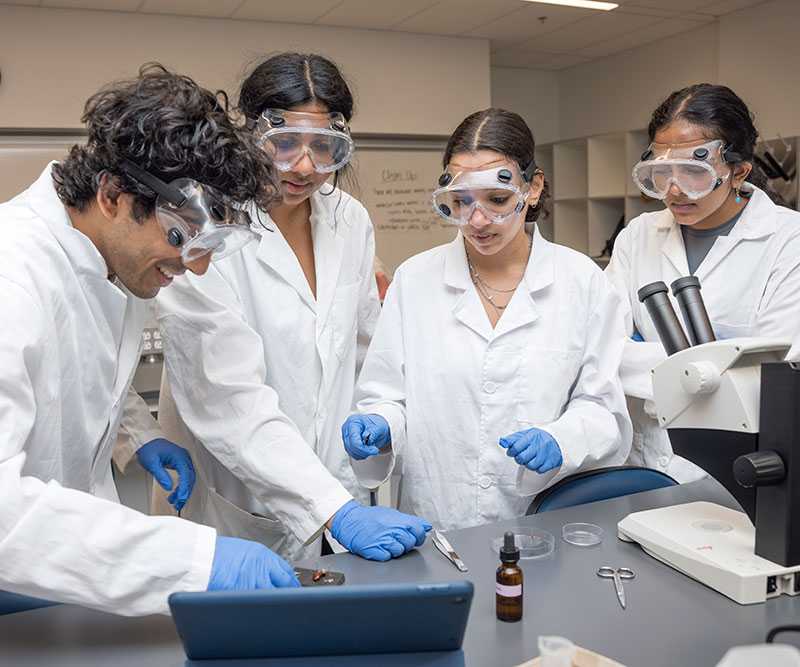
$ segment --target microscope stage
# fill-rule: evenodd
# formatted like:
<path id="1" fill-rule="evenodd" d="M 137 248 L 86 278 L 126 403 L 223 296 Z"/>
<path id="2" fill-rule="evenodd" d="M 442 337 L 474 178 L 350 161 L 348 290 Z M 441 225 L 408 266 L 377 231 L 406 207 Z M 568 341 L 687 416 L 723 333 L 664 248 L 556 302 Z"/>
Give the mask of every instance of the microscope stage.
<path id="1" fill-rule="evenodd" d="M 674 568 L 742 604 L 758 603 L 781 594 L 797 595 L 800 591 L 800 566 L 789 568 L 778 565 L 754 554 L 755 528 L 745 513 L 707 502 L 696 502 L 633 513 L 621 520 L 618 525 L 618 537 L 625 541 L 638 543 L 648 554 Z"/>

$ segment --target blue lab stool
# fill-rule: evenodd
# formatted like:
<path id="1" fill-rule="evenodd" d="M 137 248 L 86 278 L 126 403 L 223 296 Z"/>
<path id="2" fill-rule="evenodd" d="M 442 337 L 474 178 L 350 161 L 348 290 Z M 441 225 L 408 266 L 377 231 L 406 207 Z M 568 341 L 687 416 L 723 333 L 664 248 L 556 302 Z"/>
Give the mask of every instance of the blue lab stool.
<path id="1" fill-rule="evenodd" d="M 27 596 L 0 590 L 0 615 L 10 614 L 58 604 L 58 603 L 42 599 Z"/>
<path id="2" fill-rule="evenodd" d="M 526 515 L 564 508 L 677 485 L 677 481 L 665 473 L 649 468 L 634 466 L 618 466 L 580 472 L 567 477 L 536 495 L 528 509 Z"/>

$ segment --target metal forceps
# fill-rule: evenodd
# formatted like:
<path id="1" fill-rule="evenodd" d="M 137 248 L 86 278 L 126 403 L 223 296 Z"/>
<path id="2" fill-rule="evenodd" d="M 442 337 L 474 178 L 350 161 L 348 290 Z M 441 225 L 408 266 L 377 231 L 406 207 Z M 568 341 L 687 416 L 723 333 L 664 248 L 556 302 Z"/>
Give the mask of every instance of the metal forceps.
<path id="1" fill-rule="evenodd" d="M 622 581 L 635 578 L 635 573 L 630 568 L 616 568 L 608 566 L 603 566 L 598 569 L 597 574 L 598 577 L 613 579 L 615 589 L 617 597 L 622 608 L 626 610 L 626 599 Z"/>
<path id="2" fill-rule="evenodd" d="M 445 537 L 437 530 L 433 529 L 433 544 L 440 552 L 443 555 L 461 572 L 469 572 L 467 567 Z"/>

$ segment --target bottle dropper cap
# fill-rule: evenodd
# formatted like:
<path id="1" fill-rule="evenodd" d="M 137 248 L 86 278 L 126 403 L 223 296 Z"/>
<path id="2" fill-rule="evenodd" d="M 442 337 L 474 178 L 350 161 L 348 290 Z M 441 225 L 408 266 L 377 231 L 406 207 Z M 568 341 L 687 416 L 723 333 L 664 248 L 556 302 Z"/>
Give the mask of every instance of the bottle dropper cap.
<path id="1" fill-rule="evenodd" d="M 511 531 L 504 534 L 504 543 L 500 551 L 500 556 L 501 562 L 517 562 L 520 557 L 520 549 L 515 545 L 514 535 Z"/>

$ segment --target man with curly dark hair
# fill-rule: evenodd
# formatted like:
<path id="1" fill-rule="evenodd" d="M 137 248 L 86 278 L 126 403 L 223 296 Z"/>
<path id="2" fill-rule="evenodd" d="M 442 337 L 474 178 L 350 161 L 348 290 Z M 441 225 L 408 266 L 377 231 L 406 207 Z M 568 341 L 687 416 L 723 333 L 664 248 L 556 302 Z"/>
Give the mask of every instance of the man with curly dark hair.
<path id="1" fill-rule="evenodd" d="M 254 236 L 245 208 L 252 201 L 263 211 L 276 197 L 275 177 L 269 157 L 230 117 L 226 96 L 205 90 L 191 80 L 154 64 L 143 67 L 136 79 L 109 85 L 87 101 L 83 118 L 88 130 L 87 144 L 74 147 L 62 162 L 50 164 L 30 188 L 0 207 L 0 307 L 6 318 L 0 338 L 0 589 L 23 595 L 78 604 L 125 615 L 167 613 L 167 596 L 177 590 L 236 589 L 299 585 L 291 566 L 261 544 L 218 536 L 213 529 L 177 518 L 147 516 L 119 504 L 111 467 L 112 457 L 122 469 L 133 454 L 164 488 L 173 488 L 167 468 L 177 470 L 179 479 L 169 501 L 178 509 L 188 500 L 195 474 L 187 451 L 165 439 L 141 398 L 131 389 L 149 299 L 185 270 L 202 275 L 213 258 L 235 251 Z"/>

